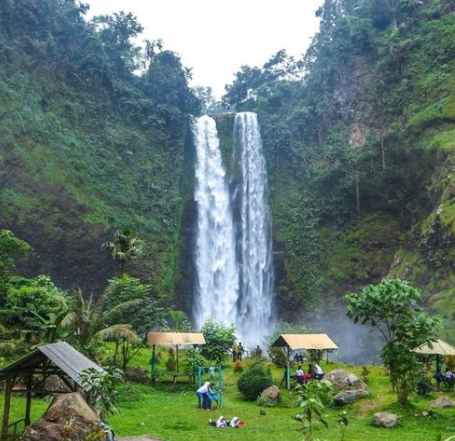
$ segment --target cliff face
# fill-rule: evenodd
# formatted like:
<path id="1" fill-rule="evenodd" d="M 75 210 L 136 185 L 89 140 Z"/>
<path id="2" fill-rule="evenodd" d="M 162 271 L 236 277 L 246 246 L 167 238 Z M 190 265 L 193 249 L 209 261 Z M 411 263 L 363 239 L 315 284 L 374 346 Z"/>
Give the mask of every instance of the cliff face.
<path id="1" fill-rule="evenodd" d="M 189 115 L 194 97 L 187 86 L 185 73 L 177 56 L 171 52 L 151 47 L 145 59 L 129 41 L 141 28 L 132 16 L 120 15 L 111 18 L 99 28 L 84 21 L 85 7 L 70 1 L 49 0 L 32 1 L 0 2 L 0 226 L 11 230 L 32 245 L 32 257 L 21 264 L 21 271 L 29 274 L 48 273 L 60 286 L 69 289 L 78 284 L 86 294 L 102 292 L 107 278 L 118 272 L 118 267 L 101 247 L 102 243 L 111 238 L 116 228 L 131 227 L 146 243 L 146 255 L 130 269 L 132 273 L 151 280 L 156 292 L 172 301 L 179 275 L 180 235 L 184 200 L 187 195 L 185 167 Z M 140 61 L 146 68 L 140 77 L 133 73 Z"/>
<path id="2" fill-rule="evenodd" d="M 245 70 L 239 73 L 225 98 L 239 108 L 259 112 L 270 176 L 280 314 L 284 318 L 326 322 L 331 313 L 337 314 L 344 309 L 342 295 L 388 276 L 408 278 L 423 290 L 427 308 L 450 320 L 453 313 L 453 185 L 454 81 L 455 51 L 454 1 L 409 2 L 398 5 L 396 10 L 389 11 L 385 2 L 354 2 L 327 0 L 320 12 L 321 28 L 304 61 L 307 75 L 301 80 L 289 80 L 289 68 L 283 71 L 283 66 L 299 66 L 280 52 L 255 73 L 256 77 L 248 84 Z M 249 90 L 242 100 L 241 90 Z"/>

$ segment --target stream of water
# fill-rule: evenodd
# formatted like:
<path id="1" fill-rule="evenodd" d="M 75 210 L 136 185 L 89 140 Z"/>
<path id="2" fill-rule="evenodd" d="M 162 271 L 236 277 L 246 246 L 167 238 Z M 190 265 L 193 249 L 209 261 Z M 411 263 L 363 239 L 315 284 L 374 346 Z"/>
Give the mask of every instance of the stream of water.
<path id="1" fill-rule="evenodd" d="M 197 221 L 195 259 L 196 267 L 196 281 L 193 312 L 196 325 L 200 328 L 204 321 L 209 318 L 222 323 L 236 325 L 239 338 L 249 347 L 262 344 L 264 338 L 272 332 L 275 323 L 274 304 L 274 279 L 272 255 L 271 220 L 267 202 L 267 176 L 257 115 L 249 112 L 236 114 L 234 132 L 234 152 L 233 163 L 239 174 L 233 183 L 228 183 L 219 145 L 219 140 L 215 121 L 207 116 L 197 118 L 192 126 L 197 158 L 195 169 L 196 180 L 195 193 L 198 214 Z"/>

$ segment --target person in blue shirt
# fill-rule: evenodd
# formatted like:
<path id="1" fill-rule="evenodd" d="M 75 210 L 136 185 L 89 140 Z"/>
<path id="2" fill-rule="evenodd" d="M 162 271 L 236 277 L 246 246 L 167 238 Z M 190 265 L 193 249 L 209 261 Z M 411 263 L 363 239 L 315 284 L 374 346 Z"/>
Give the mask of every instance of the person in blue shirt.
<path id="1" fill-rule="evenodd" d="M 215 388 L 213 384 L 210 384 L 209 388 L 208 389 L 208 396 L 210 400 L 210 409 L 212 403 L 215 403 L 216 405 L 215 409 L 218 409 L 219 405 L 218 397 L 218 393 Z"/>

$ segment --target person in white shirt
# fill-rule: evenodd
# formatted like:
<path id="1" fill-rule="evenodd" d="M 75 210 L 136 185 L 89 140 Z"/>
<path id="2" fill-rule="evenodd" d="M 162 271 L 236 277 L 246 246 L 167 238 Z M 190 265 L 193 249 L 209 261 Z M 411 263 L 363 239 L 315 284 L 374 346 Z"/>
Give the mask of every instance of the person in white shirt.
<path id="1" fill-rule="evenodd" d="M 210 410 L 211 406 L 209 395 L 209 390 L 211 383 L 209 382 L 205 382 L 196 392 L 198 397 L 199 403 L 199 407 L 204 410 Z"/>
<path id="2" fill-rule="evenodd" d="M 315 379 L 320 380 L 322 380 L 324 375 L 324 373 L 321 367 L 317 364 L 314 365 L 315 373 Z"/>

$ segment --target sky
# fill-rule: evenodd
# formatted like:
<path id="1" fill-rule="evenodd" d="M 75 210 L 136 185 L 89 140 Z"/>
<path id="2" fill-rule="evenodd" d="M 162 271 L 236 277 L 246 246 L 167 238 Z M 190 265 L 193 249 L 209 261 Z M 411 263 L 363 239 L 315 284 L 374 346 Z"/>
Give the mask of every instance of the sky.
<path id="1" fill-rule="evenodd" d="M 218 100 L 224 92 L 224 85 L 232 82 L 234 75 L 242 65 L 261 66 L 274 54 L 279 50 L 284 49 L 291 55 L 299 57 L 304 53 L 318 29 L 319 22 L 314 13 L 324 0 L 136 0 L 85 0 L 90 6 L 89 16 L 112 13 L 122 11 L 133 13 L 144 28 L 142 37 L 150 40 L 163 39 L 164 47 L 179 54 L 184 65 L 192 69 L 193 79 L 191 85 L 211 86 Z"/>

